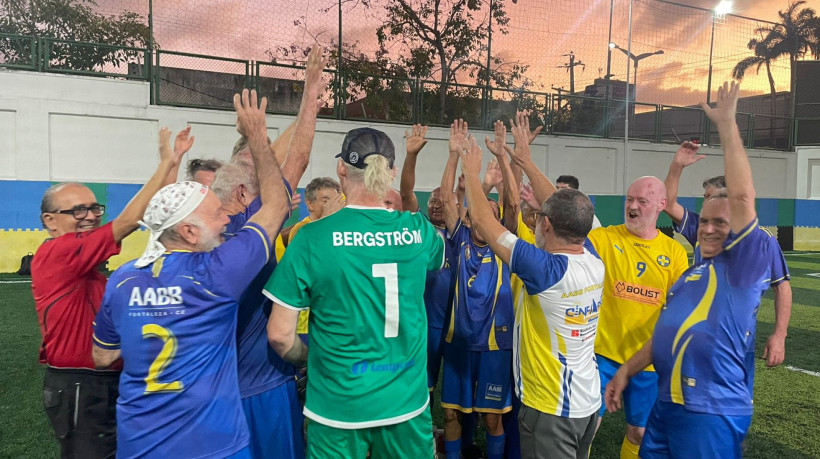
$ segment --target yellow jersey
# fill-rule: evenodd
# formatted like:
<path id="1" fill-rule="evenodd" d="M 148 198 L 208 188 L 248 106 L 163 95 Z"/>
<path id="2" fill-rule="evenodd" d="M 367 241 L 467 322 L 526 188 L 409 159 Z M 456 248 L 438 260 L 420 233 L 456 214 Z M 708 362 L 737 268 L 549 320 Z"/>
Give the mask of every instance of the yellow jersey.
<path id="1" fill-rule="evenodd" d="M 309 308 L 300 311 L 299 314 L 297 329 L 297 334 L 303 335 L 308 333 Z M 292 241 L 299 229 L 312 221 L 309 215 L 292 226 L 288 238 L 289 236 L 289 241 Z M 280 261 L 286 249 L 283 243 L 281 235 L 276 239 L 276 252 L 277 262 Z M 281 247 L 281 253 L 280 250 L 280 245 Z"/>
<path id="2" fill-rule="evenodd" d="M 659 231 L 655 238 L 647 240 L 633 235 L 622 225 L 593 229 L 588 236 L 605 266 L 604 288 L 595 347 L 596 353 L 622 364 L 634 355 L 650 339 L 668 291 L 688 266 L 687 254 L 680 244 Z M 647 370 L 655 371 L 651 365 Z"/>

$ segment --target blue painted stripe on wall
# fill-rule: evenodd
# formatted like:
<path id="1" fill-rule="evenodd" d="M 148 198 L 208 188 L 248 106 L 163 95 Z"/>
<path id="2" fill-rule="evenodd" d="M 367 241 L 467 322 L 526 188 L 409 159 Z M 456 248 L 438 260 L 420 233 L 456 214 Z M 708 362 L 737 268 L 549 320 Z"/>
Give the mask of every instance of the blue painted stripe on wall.
<path id="1" fill-rule="evenodd" d="M 762 226 L 777 226 L 778 218 L 778 200 L 770 198 L 759 198 L 756 202 L 759 224 Z"/>
<path id="2" fill-rule="evenodd" d="M 678 202 L 681 206 L 692 211 L 698 211 L 701 210 L 697 208 L 697 198 L 693 197 L 679 197 Z"/>
<path id="3" fill-rule="evenodd" d="M 816 200 L 795 200 L 795 222 L 794 226 L 809 227 L 820 227 L 820 201 Z"/>
<path id="4" fill-rule="evenodd" d="M 107 184 L 107 192 L 106 213 L 109 219 L 109 221 L 117 216 L 123 211 L 125 207 L 141 188 L 143 186 L 139 184 Z"/>
<path id="5" fill-rule="evenodd" d="M 32 230 L 43 229 L 39 216 L 42 197 L 46 189 L 51 186 L 51 182 L 41 181 L 6 181 L 0 181 L 0 195 L 10 198 L 5 204 L 9 209 L 0 213 L 0 229 L 25 229 Z"/>

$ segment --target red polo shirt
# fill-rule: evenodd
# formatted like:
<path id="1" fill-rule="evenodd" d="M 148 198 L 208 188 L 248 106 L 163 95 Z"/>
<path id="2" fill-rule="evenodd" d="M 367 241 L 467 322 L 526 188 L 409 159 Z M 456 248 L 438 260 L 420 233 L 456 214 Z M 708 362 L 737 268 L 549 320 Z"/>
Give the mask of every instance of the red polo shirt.
<path id="1" fill-rule="evenodd" d="M 114 240 L 112 224 L 109 223 L 91 231 L 70 233 L 46 242 L 38 249 L 32 261 L 32 289 L 43 340 L 40 352 L 40 362 L 54 367 L 67 368 L 95 368 L 91 354 L 92 346 L 93 322 L 101 303 L 107 279 L 97 270 L 99 265 L 120 252 L 121 245 Z M 111 369 L 121 369 L 121 362 L 117 362 Z"/>

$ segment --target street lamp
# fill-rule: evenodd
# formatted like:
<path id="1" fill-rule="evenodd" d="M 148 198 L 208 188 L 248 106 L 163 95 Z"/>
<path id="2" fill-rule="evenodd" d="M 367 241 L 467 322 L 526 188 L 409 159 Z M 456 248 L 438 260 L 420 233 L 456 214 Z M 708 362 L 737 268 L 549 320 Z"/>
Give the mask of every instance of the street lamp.
<path id="1" fill-rule="evenodd" d="M 633 61 L 634 74 L 633 77 L 634 99 L 637 103 L 637 75 L 638 63 L 642 60 L 655 55 L 660 55 L 664 54 L 664 50 L 658 50 L 653 52 L 645 53 L 640 54 L 636 56 L 627 50 L 623 49 L 613 42 L 608 44 L 611 49 L 617 49 L 626 55 L 629 59 Z"/>
<path id="2" fill-rule="evenodd" d="M 723 18 L 732 11 L 733 2 L 728 0 L 723 0 L 713 9 L 709 58 L 709 69 L 707 89 L 707 104 L 711 102 L 712 72 L 713 74 L 713 55 L 716 19 L 719 17 Z"/>

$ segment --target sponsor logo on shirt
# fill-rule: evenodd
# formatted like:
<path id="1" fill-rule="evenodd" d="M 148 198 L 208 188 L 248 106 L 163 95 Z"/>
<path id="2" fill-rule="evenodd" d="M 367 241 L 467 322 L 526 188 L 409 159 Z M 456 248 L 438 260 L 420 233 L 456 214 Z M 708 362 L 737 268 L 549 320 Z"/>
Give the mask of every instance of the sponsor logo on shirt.
<path id="1" fill-rule="evenodd" d="M 651 305 L 660 306 L 663 298 L 663 292 L 658 289 L 624 281 L 617 281 L 614 286 L 614 296 L 623 299 Z"/>
<path id="2" fill-rule="evenodd" d="M 410 361 L 394 363 L 385 363 L 369 362 L 364 360 L 354 363 L 351 368 L 352 375 L 363 375 L 369 372 L 373 372 L 377 373 L 388 372 L 394 373 L 405 370 L 415 365 L 415 361 L 411 359 Z"/>
<path id="3" fill-rule="evenodd" d="M 598 303 L 593 300 L 591 305 L 583 306 L 576 304 L 572 307 L 565 310 L 565 324 L 584 325 L 591 321 L 596 320 L 598 316 L 600 303 Z"/>
<path id="4" fill-rule="evenodd" d="M 137 287 L 133 287 L 129 298 L 129 307 L 137 307 L 137 309 L 132 309 L 128 315 L 133 317 L 142 316 L 153 316 L 151 317 L 185 314 L 185 308 L 182 297 L 182 289 L 180 286 L 156 287 L 155 288 L 149 287 L 143 288 Z"/>
<path id="5" fill-rule="evenodd" d="M 635 242 L 632 244 L 636 247 L 647 249 L 651 249 L 651 247 L 650 245 L 639 242 Z"/>
<path id="6" fill-rule="evenodd" d="M 486 386 L 485 399 L 495 401 L 502 401 L 503 389 L 503 385 L 497 384 L 488 383 Z"/>

